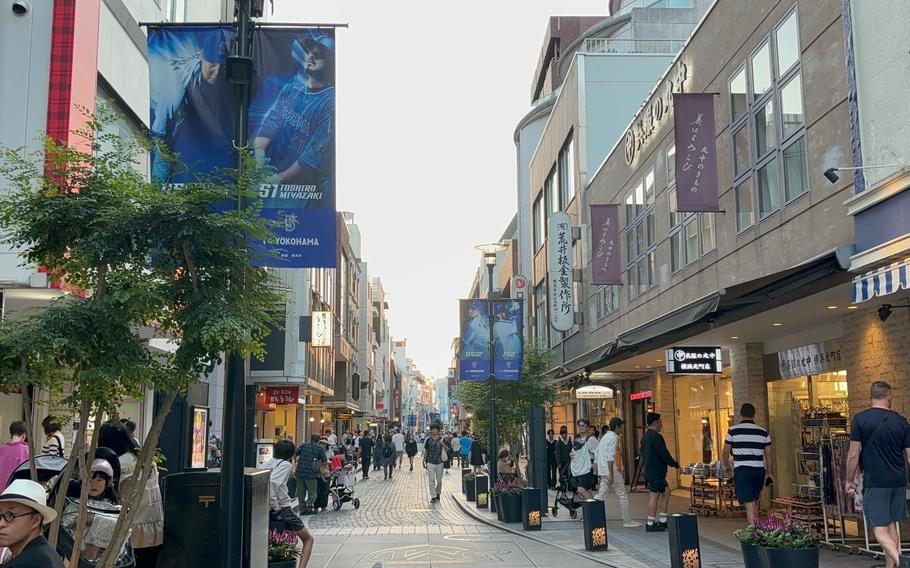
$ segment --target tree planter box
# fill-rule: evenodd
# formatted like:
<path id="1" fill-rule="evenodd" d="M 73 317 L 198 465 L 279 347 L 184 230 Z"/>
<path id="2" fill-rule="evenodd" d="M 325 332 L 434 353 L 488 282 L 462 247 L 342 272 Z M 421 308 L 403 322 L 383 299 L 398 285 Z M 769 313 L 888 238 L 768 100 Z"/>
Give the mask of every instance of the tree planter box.
<path id="1" fill-rule="evenodd" d="M 522 521 L 524 530 L 527 531 L 541 530 L 541 518 L 540 491 L 535 488 L 524 488 L 521 495 L 522 499 Z"/>
<path id="2" fill-rule="evenodd" d="M 771 549 L 760 546 L 760 552 L 764 568 L 774 568 L 786 566 L 792 566 L 802 568 L 819 568 L 819 547 L 815 547 L 806 549 Z"/>
<path id="3" fill-rule="evenodd" d="M 296 568 L 298 562 L 297 558 L 292 560 L 273 562 L 268 562 L 268 568 Z"/>
<path id="4" fill-rule="evenodd" d="M 520 494 L 510 494 L 502 493 L 499 498 L 500 499 L 499 503 L 502 514 L 502 520 L 507 523 L 516 523 L 522 521 L 522 500 Z"/>
<path id="5" fill-rule="evenodd" d="M 759 545 L 740 543 L 743 556 L 744 566 L 746 568 L 763 568 L 766 567 L 762 558 Z"/>
<path id="6" fill-rule="evenodd" d="M 473 502 L 476 500 L 476 496 L 474 479 L 470 479 L 465 481 L 465 493 L 467 501 Z"/>
<path id="7" fill-rule="evenodd" d="M 503 511 L 501 501 L 501 493 L 497 493 L 492 495 L 491 502 L 491 506 L 495 506 L 495 511 L 497 515 L 497 519 L 500 521 L 504 521 L 503 515 Z"/>

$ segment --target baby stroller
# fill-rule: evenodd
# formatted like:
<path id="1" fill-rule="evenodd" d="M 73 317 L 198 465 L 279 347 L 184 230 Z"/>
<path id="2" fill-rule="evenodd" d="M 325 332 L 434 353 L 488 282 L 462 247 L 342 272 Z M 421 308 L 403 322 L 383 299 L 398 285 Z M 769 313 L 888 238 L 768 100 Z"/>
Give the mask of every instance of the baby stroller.
<path id="1" fill-rule="evenodd" d="M 338 511 L 344 503 L 351 502 L 355 509 L 359 509 L 360 504 L 360 500 L 354 496 L 354 492 L 356 483 L 355 464 L 349 463 L 332 471 L 330 475 L 330 482 L 329 495 L 332 499 L 332 506 L 333 510 Z"/>
<path id="2" fill-rule="evenodd" d="M 51 455 L 42 455 L 35 458 L 38 482 L 45 486 L 48 492 L 47 505 L 54 508 L 58 498 L 65 499 L 63 512 L 60 518 L 60 529 L 57 545 L 57 552 L 68 559 L 72 552 L 75 540 L 74 535 L 78 513 L 78 497 L 68 496 L 79 489 L 79 468 L 74 469 L 69 491 L 61 491 L 59 477 L 68 463 L 67 458 Z M 98 564 L 112 535 L 120 510 L 120 506 L 91 500 L 87 506 L 85 534 L 78 568 L 94 568 Z M 115 568 L 135 568 L 135 559 L 130 540 L 128 537 L 115 564 Z M 10 482 L 16 479 L 30 479 L 30 466 L 28 460 L 19 465 L 10 476 Z"/>
<path id="3" fill-rule="evenodd" d="M 552 507 L 551 512 L 555 518 L 558 514 L 559 506 L 566 508 L 569 512 L 570 519 L 575 519 L 578 515 L 577 511 L 582 505 L 583 500 L 577 491 L 577 487 L 571 474 L 570 468 L 571 464 L 567 463 L 561 468 L 561 480 L 556 491 L 556 496 Z"/>

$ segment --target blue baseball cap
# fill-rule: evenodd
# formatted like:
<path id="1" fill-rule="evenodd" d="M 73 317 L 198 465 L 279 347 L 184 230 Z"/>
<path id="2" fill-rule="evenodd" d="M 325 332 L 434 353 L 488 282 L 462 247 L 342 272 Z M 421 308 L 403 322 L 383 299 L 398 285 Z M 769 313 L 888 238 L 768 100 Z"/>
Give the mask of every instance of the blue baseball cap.
<path id="1" fill-rule="evenodd" d="M 217 29 L 208 34 L 205 41 L 202 52 L 203 58 L 212 63 L 225 64 L 232 48 L 233 42 L 233 37 L 229 37 L 225 30 Z"/>
<path id="2" fill-rule="evenodd" d="M 311 29 L 300 40 L 307 53 L 317 44 L 323 47 L 331 57 L 334 57 L 335 47 L 334 38 L 324 32 L 319 30 Z"/>

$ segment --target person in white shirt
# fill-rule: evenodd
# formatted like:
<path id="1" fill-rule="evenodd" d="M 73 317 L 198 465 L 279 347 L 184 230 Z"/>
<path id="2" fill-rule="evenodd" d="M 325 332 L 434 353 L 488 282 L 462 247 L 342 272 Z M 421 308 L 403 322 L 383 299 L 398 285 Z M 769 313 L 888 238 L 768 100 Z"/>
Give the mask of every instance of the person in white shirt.
<path id="1" fill-rule="evenodd" d="M 452 459 L 453 464 L 457 460 L 459 460 L 459 464 L 462 468 L 463 466 L 460 461 L 461 457 L 461 451 L 460 453 L 461 444 L 461 440 L 457 431 L 456 431 L 452 437 L 451 446 L 453 454 Z"/>
<path id="2" fill-rule="evenodd" d="M 396 428 L 395 433 L 392 437 L 392 441 L 395 449 L 398 466 L 399 470 L 402 466 L 405 450 L 405 442 L 404 435 L 401 433 L 400 428 Z"/>
<path id="3" fill-rule="evenodd" d="M 605 502 L 608 489 L 612 487 L 617 496 L 623 521 L 623 526 L 629 528 L 640 527 L 641 523 L 633 520 L 630 513 L 628 496 L 626 492 L 624 475 L 617 457 L 619 450 L 619 431 L 624 422 L 621 418 L 615 417 L 610 420 L 609 429 L 602 437 L 595 452 L 595 461 L 600 481 L 599 490 L 595 499 Z"/>
<path id="4" fill-rule="evenodd" d="M 331 429 L 327 429 L 326 437 L 328 438 L 329 445 L 334 455 L 337 450 L 337 437 Z"/>
<path id="5" fill-rule="evenodd" d="M 598 443 L 596 437 L 589 434 L 590 424 L 586 419 L 579 419 L 577 423 L 577 432 L 570 455 L 571 461 L 571 471 L 572 479 L 576 486 L 579 494 L 583 499 L 591 499 L 593 495 L 593 489 L 595 482 L 595 476 L 591 468 Z"/>
<path id="6" fill-rule="evenodd" d="M 314 539 L 305 526 L 301 518 L 295 514 L 292 508 L 294 500 L 288 495 L 287 482 L 293 469 L 291 461 L 295 453 L 294 443 L 285 439 L 274 444 L 273 454 L 275 457 L 262 465 L 262 469 L 270 470 L 269 500 L 270 506 L 270 520 L 284 522 L 285 530 L 294 532 L 301 541 L 303 548 L 299 557 L 298 568 L 306 568 L 313 550 Z"/>

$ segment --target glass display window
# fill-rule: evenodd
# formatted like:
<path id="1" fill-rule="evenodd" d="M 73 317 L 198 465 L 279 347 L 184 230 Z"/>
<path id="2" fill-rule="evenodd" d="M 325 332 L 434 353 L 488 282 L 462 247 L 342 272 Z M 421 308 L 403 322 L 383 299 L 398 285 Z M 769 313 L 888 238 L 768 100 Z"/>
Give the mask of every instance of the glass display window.
<path id="1" fill-rule="evenodd" d="M 681 465 L 708 463 L 713 463 L 720 458 L 724 437 L 733 419 L 732 380 L 726 374 L 722 376 L 681 376 L 674 379 L 676 408 L 678 413 L 677 426 L 678 454 L 677 459 Z M 682 474 L 679 481 L 683 487 L 691 487 L 691 476 Z"/>

